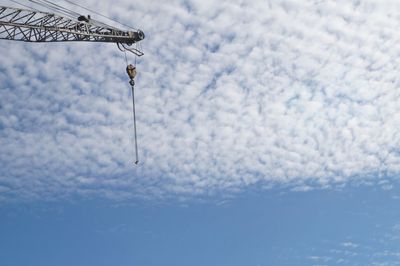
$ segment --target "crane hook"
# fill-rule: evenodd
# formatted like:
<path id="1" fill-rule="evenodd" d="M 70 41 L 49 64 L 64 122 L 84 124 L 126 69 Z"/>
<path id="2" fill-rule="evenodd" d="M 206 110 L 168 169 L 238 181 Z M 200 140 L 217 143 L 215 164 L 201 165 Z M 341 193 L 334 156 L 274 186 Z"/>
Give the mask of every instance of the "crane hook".
<path id="1" fill-rule="evenodd" d="M 134 83 L 134 79 L 136 76 L 136 67 L 131 64 L 129 64 L 126 69 L 126 71 L 130 79 L 130 83 L 133 87 Z"/>

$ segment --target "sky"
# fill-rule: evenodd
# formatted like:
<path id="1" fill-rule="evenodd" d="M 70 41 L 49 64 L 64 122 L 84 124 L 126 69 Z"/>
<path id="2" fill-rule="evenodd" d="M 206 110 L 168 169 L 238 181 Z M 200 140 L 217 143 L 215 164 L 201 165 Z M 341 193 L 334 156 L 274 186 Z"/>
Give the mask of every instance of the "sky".
<path id="1" fill-rule="evenodd" d="M 400 228 L 396 206 L 399 198 L 400 136 L 399 44 L 400 2 L 392 0 L 353 0 L 199 1 L 141 1 L 129 0 L 101 1 L 87 0 L 84 6 L 145 32 L 146 38 L 141 43 L 145 55 L 137 59 L 137 74 L 135 90 L 140 165 L 134 166 L 132 106 L 124 55 L 115 44 L 93 43 L 28 43 L 0 40 L 0 260 L 6 265 L 94 265 L 161 265 L 252 265 L 396 265 L 400 255 L 397 245 Z M 86 16 L 89 12 L 63 1 L 54 1 Z M 91 17 L 119 27 L 123 27 L 93 13 Z M 15 1 L 0 0 L 0 5 L 19 7 Z M 24 4 L 38 9 L 32 2 L 20 0 Z M 127 55 L 129 63 L 135 61 L 134 55 Z"/>

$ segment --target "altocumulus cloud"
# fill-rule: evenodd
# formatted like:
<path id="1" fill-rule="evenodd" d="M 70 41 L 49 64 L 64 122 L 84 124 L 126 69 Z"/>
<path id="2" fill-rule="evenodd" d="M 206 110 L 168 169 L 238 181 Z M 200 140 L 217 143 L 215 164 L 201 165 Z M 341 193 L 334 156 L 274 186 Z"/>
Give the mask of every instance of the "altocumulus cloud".
<path id="1" fill-rule="evenodd" d="M 82 43 L 68 44 L 32 44 L 1 41 L 0 82 L 0 199 L 5 200 L 26 200 L 97 196 L 121 199 L 140 197 L 199 196 L 222 192 L 229 194 L 257 184 L 264 187 L 286 186 L 299 190 L 333 187 L 351 182 L 363 182 L 396 176 L 400 171 L 400 92 L 399 88 L 400 42 L 400 3 L 396 1 L 289 1 L 135 1 L 118 0 L 114 1 L 87 1 L 84 5 L 143 30 L 147 37 L 143 43 L 145 55 L 138 63 L 137 108 L 141 165 L 133 167 L 131 103 L 123 56 L 114 45 Z"/>

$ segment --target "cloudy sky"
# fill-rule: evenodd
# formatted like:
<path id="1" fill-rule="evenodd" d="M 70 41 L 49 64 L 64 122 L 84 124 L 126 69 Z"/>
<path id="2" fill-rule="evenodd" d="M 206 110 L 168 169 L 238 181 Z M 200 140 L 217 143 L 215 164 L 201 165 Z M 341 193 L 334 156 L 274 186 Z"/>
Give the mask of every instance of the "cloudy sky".
<path id="1" fill-rule="evenodd" d="M 219 1 L 198 0 L 188 1 L 143 1 L 129 0 L 101 1 L 88 0 L 80 4 L 145 32 L 146 38 L 142 43 L 144 56 L 137 59 L 136 104 L 140 164 L 134 166 L 132 106 L 124 55 L 114 44 L 76 43 L 33 44 L 0 40 L 0 204 L 8 214 L 15 207 L 54 203 L 103 201 L 113 204 L 167 204 L 172 212 L 154 215 L 162 220 L 176 219 L 174 206 L 182 204 L 218 213 L 220 204 L 228 204 L 228 213 L 238 206 L 250 205 L 263 213 L 271 210 L 261 208 L 267 200 L 272 209 L 284 208 L 278 219 L 297 220 L 301 214 L 286 214 L 285 202 L 298 198 L 306 213 L 312 215 L 308 197 L 328 204 L 339 217 L 346 218 L 342 205 L 356 206 L 374 192 L 385 197 L 383 204 L 391 206 L 372 213 L 374 227 L 380 225 L 386 214 L 393 218 L 378 230 L 376 243 L 397 241 L 400 230 L 394 214 L 398 191 L 397 177 L 400 172 L 400 81 L 398 77 L 400 72 L 400 2 L 392 0 L 372 1 L 291 0 Z M 371 257 L 361 260 L 342 252 L 367 253 L 372 244 L 354 242 L 353 238 L 346 236 L 320 250 L 289 253 L 294 257 L 308 258 L 304 265 L 359 264 L 387 263 Z M 379 247 L 377 252 L 385 258 L 400 258 L 400 251 Z M 54 1 L 81 14 L 91 13 L 63 1 Z M 20 7 L 15 1 L 0 0 L 0 5 Z M 92 13 L 91 17 L 119 27 L 112 22 Z M 261 204 L 252 196 L 246 201 L 248 193 L 259 193 Z M 29 1 L 19 0 L 23 4 L 46 11 Z M 267 260 L 254 261 L 245 265 L 264 265 Z M 326 224 L 338 222 L 325 217 L 319 222 Z M 189 211 L 182 216 L 193 221 L 193 213 Z M 270 226 L 267 213 L 259 219 Z M 339 200 L 337 206 L 323 192 Z M 33 221 L 23 210 L 13 215 L 27 215 L 27 221 Z M 71 217 L 81 210 L 73 209 L 68 212 Z M 325 237 L 330 240 L 338 231 L 334 231 Z M 214 203 L 206 206 L 198 207 L 199 202 Z M 134 63 L 135 57 L 128 54 L 128 61 Z M 226 265 L 226 261 L 216 262 L 212 265 Z M 356 211 L 357 207 L 348 207 L 347 212 Z M 45 215 L 57 216 L 52 210 Z M 350 190 L 354 197 L 344 196 Z M 361 212 L 369 214 L 366 206 Z M 308 245 L 325 246 L 313 242 Z M 351 219 L 362 219 L 356 215 Z"/>

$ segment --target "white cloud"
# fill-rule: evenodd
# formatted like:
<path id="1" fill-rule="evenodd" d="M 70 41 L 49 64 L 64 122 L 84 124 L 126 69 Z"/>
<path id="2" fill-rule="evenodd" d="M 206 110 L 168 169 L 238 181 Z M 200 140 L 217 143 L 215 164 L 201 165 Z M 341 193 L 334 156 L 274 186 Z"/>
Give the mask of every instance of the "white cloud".
<path id="1" fill-rule="evenodd" d="M 115 198 L 205 195 L 216 192 L 231 193 L 253 185 L 294 187 L 294 190 L 330 187 L 354 181 L 365 182 L 376 176 L 391 177 L 400 172 L 399 131 L 400 92 L 398 88 L 398 48 L 399 5 L 397 1 L 231 1 L 146 1 L 88 2 L 84 5 L 144 30 L 147 37 L 143 43 L 145 55 L 138 64 L 137 103 L 139 142 L 141 165 L 133 167 L 131 134 L 132 124 L 129 88 L 124 71 L 124 59 L 113 44 L 32 44 L 1 41 L 0 87 L 0 187 L 0 195 L 7 198 L 29 199 L 100 195 Z"/>
<path id="2" fill-rule="evenodd" d="M 348 241 L 343 243 L 342 242 L 342 246 L 346 248 L 349 248 L 354 249 L 358 247 L 358 245 L 352 242 Z"/>

